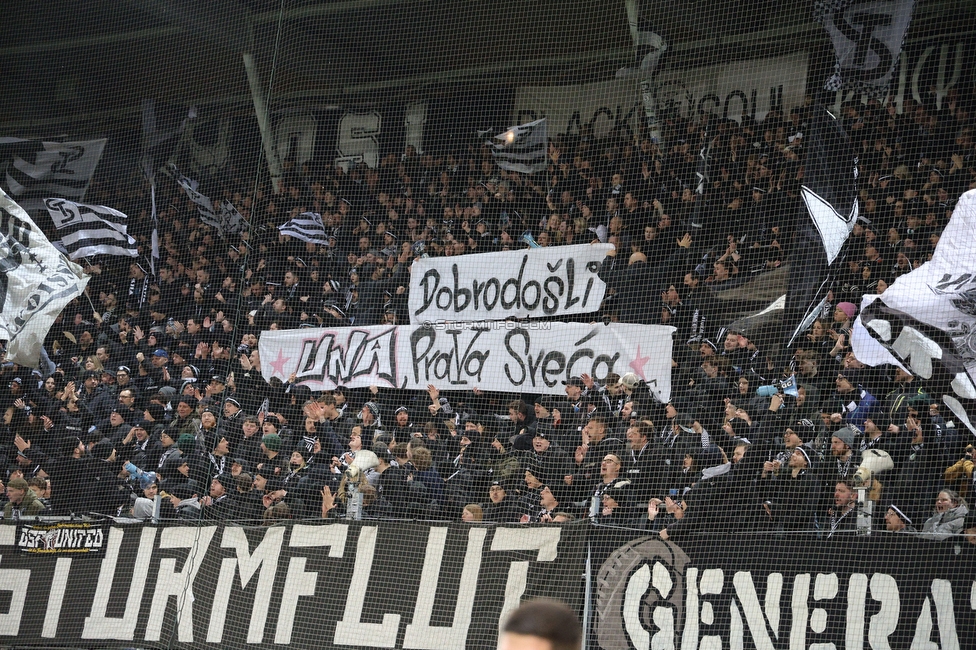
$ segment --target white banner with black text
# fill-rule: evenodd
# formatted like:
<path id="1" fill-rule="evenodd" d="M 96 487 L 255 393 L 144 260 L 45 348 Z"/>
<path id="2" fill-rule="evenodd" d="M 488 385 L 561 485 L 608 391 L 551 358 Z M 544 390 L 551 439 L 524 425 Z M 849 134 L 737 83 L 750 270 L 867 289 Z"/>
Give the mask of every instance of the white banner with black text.
<path id="1" fill-rule="evenodd" d="M 441 389 L 464 390 L 474 388 L 490 391 L 563 394 L 565 380 L 586 373 L 601 382 L 609 372 L 638 374 L 661 402 L 669 400 L 673 327 L 614 323 L 585 324 L 552 322 L 441 322 L 422 325 L 315 328 L 263 332 L 259 344 L 263 377 L 287 380 L 294 372 L 297 382 L 315 391 L 332 389 L 337 386 L 354 387 L 374 386 L 425 390 L 430 383 Z"/>
<path id="2" fill-rule="evenodd" d="M 466 321 L 514 318 L 532 318 L 595 312 L 600 308 L 607 286 L 597 275 L 601 263 L 608 251 L 614 249 L 612 244 L 585 244 L 489 253 L 456 257 L 428 258 L 417 260 L 412 267 L 409 306 L 411 322 L 415 324 L 438 321 Z"/>

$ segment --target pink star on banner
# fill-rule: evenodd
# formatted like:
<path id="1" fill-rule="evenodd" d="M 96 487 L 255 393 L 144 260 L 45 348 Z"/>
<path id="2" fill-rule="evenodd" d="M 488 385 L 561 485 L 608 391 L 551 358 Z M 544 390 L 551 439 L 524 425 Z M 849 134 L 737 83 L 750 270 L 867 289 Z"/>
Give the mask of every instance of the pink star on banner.
<path id="1" fill-rule="evenodd" d="M 650 359 L 650 356 L 641 356 L 641 348 L 638 343 L 636 356 L 628 365 L 642 380 L 647 381 L 644 372 L 644 368 Z"/>
<path id="2" fill-rule="evenodd" d="M 288 376 L 285 372 L 284 367 L 286 362 L 290 360 L 290 357 L 284 357 L 282 350 L 279 349 L 277 358 L 270 363 L 273 370 L 273 374 L 280 377 L 285 378 Z"/>

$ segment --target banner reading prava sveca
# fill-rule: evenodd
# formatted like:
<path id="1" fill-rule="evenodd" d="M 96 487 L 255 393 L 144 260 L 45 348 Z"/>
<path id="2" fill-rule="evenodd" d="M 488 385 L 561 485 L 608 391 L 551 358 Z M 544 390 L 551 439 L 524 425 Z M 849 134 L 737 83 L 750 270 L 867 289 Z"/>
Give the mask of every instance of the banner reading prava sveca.
<path id="1" fill-rule="evenodd" d="M 599 310 L 606 291 L 606 285 L 597 275 L 600 265 L 607 253 L 615 247 L 611 244 L 584 244 L 451 257 L 418 259 L 412 267 L 409 306 L 411 322 L 492 320 L 510 318 L 536 318 L 556 315 L 591 313 Z"/>
<path id="2" fill-rule="evenodd" d="M 789 536 L 714 534 L 676 544 L 634 531 L 605 529 L 587 523 L 484 527 L 477 525 L 338 521 L 250 528 L 238 526 L 114 526 L 106 529 L 104 554 L 33 554 L 18 552 L 21 526 L 0 525 L 0 641 L 8 645 L 204 648 L 398 648 L 422 650 L 494 650 L 500 621 L 523 600 L 540 597 L 563 599 L 582 616 L 585 592 L 584 565 L 589 548 L 593 571 L 589 647 L 605 650 L 701 650 L 721 648 L 767 650 L 966 649 L 976 637 L 976 549 L 963 539 L 940 542 L 920 541 L 908 534 L 821 540 L 814 534 Z"/>
<path id="3" fill-rule="evenodd" d="M 327 328 L 266 331 L 259 339 L 263 378 L 287 380 L 293 372 L 298 382 L 314 390 L 330 390 L 339 385 L 350 387 L 390 387 L 425 390 L 430 383 L 439 388 L 463 390 L 476 387 L 488 391 L 563 394 L 563 380 L 586 373 L 600 381 L 611 371 L 621 375 L 631 371 L 645 380 L 658 399 L 666 402 L 670 397 L 670 376 L 673 328 L 669 326 L 500 321 L 477 323 L 437 323 L 425 325 Z"/>

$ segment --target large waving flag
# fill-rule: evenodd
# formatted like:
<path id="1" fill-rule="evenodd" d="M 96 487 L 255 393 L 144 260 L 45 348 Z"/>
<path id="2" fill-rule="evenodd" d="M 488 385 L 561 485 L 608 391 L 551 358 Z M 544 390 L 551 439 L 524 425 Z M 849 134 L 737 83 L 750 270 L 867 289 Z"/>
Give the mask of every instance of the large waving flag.
<path id="1" fill-rule="evenodd" d="M 880 296 L 865 296 L 852 333 L 853 350 L 858 359 L 869 365 L 894 364 L 927 382 L 932 392 L 944 394 L 943 402 L 976 435 L 976 296 L 976 189 L 962 195 L 930 261 L 898 279 Z"/>
<path id="2" fill-rule="evenodd" d="M 499 142 L 489 143 L 495 162 L 501 169 L 529 174 L 546 171 L 547 167 L 547 152 L 548 142 L 546 117 L 532 122 L 512 127 L 494 138 Z"/>
<path id="3" fill-rule="evenodd" d="M 804 139 L 805 155 L 804 178 L 801 187 L 802 206 L 797 231 L 797 240 L 791 260 L 790 275 L 783 316 L 785 350 L 790 354 L 800 334 L 808 328 L 823 309 L 837 269 L 843 265 L 844 247 L 858 216 L 856 181 L 857 174 L 856 161 L 848 136 L 838 121 L 819 104 L 812 111 L 807 135 Z"/>
<path id="4" fill-rule="evenodd" d="M 825 89 L 834 91 L 843 89 L 852 90 L 880 98 L 886 97 L 899 57 L 915 4 L 915 0 L 815 0 L 814 19 L 823 24 L 832 41 L 836 56 L 835 73 L 828 79 Z"/>
<path id="5" fill-rule="evenodd" d="M 45 204 L 57 230 L 61 237 L 61 243 L 71 260 L 75 260 L 92 255 L 105 255 L 138 257 L 137 243 L 127 232 L 127 215 L 109 207 L 80 204 L 63 199 L 46 199 Z"/>
<path id="6" fill-rule="evenodd" d="M 64 258 L 47 239 L 22 207 L 0 189 L 0 279 L 0 337 L 7 340 L 7 360 L 24 366 L 36 368 L 43 343 L 55 319 L 68 303 L 82 293 L 89 279 L 83 275 L 80 267 Z"/>
<path id="7" fill-rule="evenodd" d="M 641 100 L 644 106 L 647 130 L 652 139 L 660 140 L 661 136 L 656 110 L 656 92 L 653 78 L 660 61 L 668 48 L 667 40 L 654 30 L 651 25 L 642 23 L 639 18 L 638 0 L 625 0 L 630 30 L 635 50 L 636 66 L 619 68 L 615 75 L 617 79 L 637 79 Z"/>

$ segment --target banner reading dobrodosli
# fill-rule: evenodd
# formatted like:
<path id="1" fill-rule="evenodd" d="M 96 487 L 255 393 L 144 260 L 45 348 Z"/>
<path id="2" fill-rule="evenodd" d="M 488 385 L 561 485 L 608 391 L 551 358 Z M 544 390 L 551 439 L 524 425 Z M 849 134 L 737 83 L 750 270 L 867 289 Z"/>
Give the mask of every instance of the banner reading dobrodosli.
<path id="1" fill-rule="evenodd" d="M 558 394 L 564 391 L 563 380 L 586 373 L 600 381 L 610 372 L 621 374 L 633 372 L 645 380 L 658 399 L 665 401 L 670 398 L 670 371 L 673 327 L 611 323 L 607 324 L 496 321 L 477 323 L 437 323 L 426 325 L 304 329 L 264 332 L 259 342 L 263 377 L 287 380 L 294 372 L 298 382 L 314 390 L 330 390 L 339 385 L 350 387 L 370 386 L 424 389 L 431 383 L 441 389 L 479 389 L 492 391 Z"/>
<path id="2" fill-rule="evenodd" d="M 606 291 L 606 284 L 596 275 L 607 252 L 615 248 L 610 244 L 585 244 L 481 254 L 457 257 L 419 259 L 412 267 L 409 306 L 411 322 L 492 320 L 510 318 L 537 318 L 555 315 L 591 313 L 599 309 Z"/>

